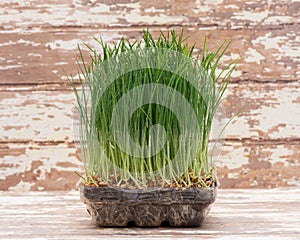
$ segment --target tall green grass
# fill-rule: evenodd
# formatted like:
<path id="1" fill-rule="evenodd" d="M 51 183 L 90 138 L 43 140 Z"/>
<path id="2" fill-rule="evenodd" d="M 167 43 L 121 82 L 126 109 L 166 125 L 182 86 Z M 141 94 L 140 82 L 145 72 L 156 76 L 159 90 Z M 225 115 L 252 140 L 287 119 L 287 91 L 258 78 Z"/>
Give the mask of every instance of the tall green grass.
<path id="1" fill-rule="evenodd" d="M 80 83 L 79 88 L 74 79 L 70 79 L 77 101 L 77 109 L 79 113 L 79 125 L 80 147 L 86 175 L 83 179 L 84 183 L 98 186 L 101 182 L 112 186 L 131 187 L 149 187 L 174 186 L 185 187 L 196 186 L 207 187 L 214 181 L 214 167 L 208 153 L 208 144 L 214 116 L 229 82 L 231 74 L 235 67 L 234 62 L 219 70 L 220 60 L 230 43 L 225 42 L 214 52 L 208 52 L 204 41 L 202 55 L 192 56 L 195 45 L 189 46 L 183 36 L 183 30 L 178 34 L 173 30 L 165 34 L 161 33 L 156 41 L 148 30 L 144 32 L 142 41 L 129 42 L 124 39 L 110 46 L 99 39 L 94 39 L 99 43 L 100 52 L 86 45 L 91 52 L 91 64 L 86 64 L 80 48 L 79 49 L 83 65 L 80 65 Z"/>

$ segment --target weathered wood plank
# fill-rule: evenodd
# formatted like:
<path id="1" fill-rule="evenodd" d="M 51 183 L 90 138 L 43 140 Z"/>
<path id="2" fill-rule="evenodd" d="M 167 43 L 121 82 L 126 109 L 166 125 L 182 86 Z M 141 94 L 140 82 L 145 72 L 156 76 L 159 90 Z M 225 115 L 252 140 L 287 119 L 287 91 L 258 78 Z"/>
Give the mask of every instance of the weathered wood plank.
<path id="1" fill-rule="evenodd" d="M 299 184 L 300 149 L 299 142 L 299 111 L 294 111 L 298 109 L 299 101 L 298 84 L 230 84 L 227 99 L 224 103 L 229 116 L 240 109 L 244 105 L 241 116 L 237 117 L 229 127 L 225 135 L 226 139 L 222 156 L 218 162 L 220 180 L 223 187 L 273 187 L 295 185 Z M 0 126 L 2 134 L 0 135 L 2 144 L 0 158 L 2 176 L 1 189 L 36 189 L 63 189 L 56 181 L 64 182 L 64 188 L 73 188 L 78 179 L 73 173 L 76 168 L 77 160 L 73 157 L 75 153 L 72 120 L 72 105 L 74 98 L 71 91 L 41 91 L 29 92 L 25 91 L 13 93 L 14 92 L 2 92 L 0 99 L 0 114 L 4 124 Z M 61 162 L 67 161 L 65 165 Z"/>
<path id="2" fill-rule="evenodd" d="M 242 83 L 238 84 L 230 84 L 228 89 L 227 98 L 224 103 L 225 111 L 228 120 L 234 113 L 241 112 L 228 127 L 224 136 L 230 139 L 237 139 L 250 138 L 258 140 L 261 139 L 289 139 L 299 141 L 300 118 L 299 103 L 299 93 L 300 89 L 298 83 L 282 84 L 271 84 Z M 20 91 L 14 92 L 10 91 L 1 93 L 0 100 L 0 112 L 2 124 L 0 126 L 0 141 L 5 142 L 28 142 L 33 141 L 56 142 L 74 142 L 73 117 L 75 98 L 71 90 L 69 91 Z M 222 114 L 223 126 L 226 122 L 226 115 Z"/>
<path id="3" fill-rule="evenodd" d="M 75 102 L 75 96 L 71 91 L 67 92 L 31 92 L 30 91 L 22 92 L 2 92 L 0 98 L 0 114 L 2 123 L 0 128 L 1 134 L 0 141 L 5 142 L 11 142 L 9 141 L 20 142 L 41 141 L 48 142 L 69 142 L 74 140 L 73 121 L 73 109 Z"/>
<path id="4" fill-rule="evenodd" d="M 239 114 L 228 127 L 225 132 L 225 136 L 229 138 L 241 138 L 264 139 L 281 139 L 290 138 L 299 141 L 300 131 L 300 82 L 275 84 L 268 83 L 266 84 L 253 84 L 246 82 L 229 85 L 228 90 L 225 94 L 226 99 L 223 104 L 227 117 L 232 117 L 232 115 L 240 112 Z"/>
<path id="5" fill-rule="evenodd" d="M 222 153 L 215 163 L 218 168 L 218 176 L 221 184 L 221 188 L 268 188 L 294 186 L 300 186 L 300 142 L 266 142 L 262 143 L 255 141 L 231 141 L 227 140 L 224 144 Z M 82 165 L 79 161 L 79 157 L 73 144 L 51 144 L 46 145 L 42 143 L 7 143 L 0 145 L 0 190 L 12 190 L 16 191 L 39 190 L 56 190 L 75 189 L 79 178 L 73 171 L 82 171 Z"/>
<path id="6" fill-rule="evenodd" d="M 262 142 L 253 140 L 251 141 L 243 140 L 245 141 L 235 141 L 237 142 L 226 141 L 222 149 L 222 152 L 219 158 L 215 163 L 222 188 L 268 188 L 294 186 L 300 186 L 300 177 L 299 173 L 300 169 L 300 141 L 292 142 L 287 140 L 279 141 L 266 141 Z"/>
<path id="7" fill-rule="evenodd" d="M 82 171 L 82 165 L 79 161 L 76 152 L 76 148 L 72 145 L 64 144 L 40 145 L 36 143 L 25 143 L 23 144 L 0 144 L 0 190 L 9 190 L 20 191 L 37 190 L 41 191 L 46 189 L 51 190 L 59 190 L 74 189 L 76 184 L 79 180 L 79 178 L 75 173 L 75 171 Z"/>
<path id="8" fill-rule="evenodd" d="M 272 1 L 262 0 L 245 1 L 233 0 L 217 0 L 213 1 L 181 0 L 163 1 L 155 0 L 150 2 L 146 0 L 138 1 L 122 0 L 124 1 L 112 0 L 108 1 L 102 0 L 91 1 L 83 0 L 74 1 L 52 0 L 38 1 L 28 0 L 26 1 L 2 1 L 0 4 L 0 20 L 3 29 L 28 28 L 36 28 L 54 26 L 58 27 L 63 26 L 68 27 L 72 26 L 105 27 L 151 26 L 191 26 L 210 27 L 226 29 L 231 28 L 257 28 L 261 29 L 276 28 L 297 23 L 299 23 L 299 13 L 300 5 L 298 1 L 288 0 Z"/>
<path id="9" fill-rule="evenodd" d="M 93 225 L 88 214 L 85 210 L 84 204 L 79 201 L 79 192 L 31 192 L 25 193 L 0 192 L 0 209 L 1 213 L 0 224 L 0 236 L 2 240 L 15 239 L 33 239 L 37 238 L 58 239 L 77 239 L 81 237 L 92 239 L 99 239 L 99 238 L 110 239 L 222 239 L 298 239 L 300 232 L 298 226 L 300 223 L 300 214 L 295 210 L 300 208 L 300 194 L 299 189 L 288 189 L 262 190 L 219 190 L 217 200 L 213 206 L 211 212 L 201 228 L 154 228 L 150 229 L 144 228 L 98 228 Z"/>
<path id="10" fill-rule="evenodd" d="M 94 35 L 98 37 L 101 36 L 105 42 L 110 42 L 118 40 L 123 36 L 130 39 L 135 38 L 141 38 L 142 28 L 128 29 L 108 30 L 95 30 L 87 28 L 73 29 L 62 28 L 58 30 L 52 29 L 41 30 L 11 31 L 0 31 L 0 90 L 14 90 L 16 84 L 21 85 L 26 85 L 25 89 L 34 89 L 37 85 L 44 84 L 44 89 L 58 89 L 62 84 L 64 88 L 67 83 L 65 73 L 76 75 L 77 72 L 76 67 L 76 59 L 78 56 L 77 43 L 86 42 L 96 47 L 96 43 L 92 38 Z M 217 46 L 224 40 L 231 38 L 232 44 L 224 58 L 225 61 L 236 59 L 241 59 L 236 72 L 233 74 L 233 80 L 240 81 L 244 80 L 261 81 L 296 81 L 300 79 L 299 64 L 299 54 L 300 50 L 299 39 L 299 27 L 288 26 L 283 29 L 279 29 L 270 31 L 260 30 L 255 31 L 247 29 L 239 30 L 229 30 L 201 29 L 193 28 L 185 30 L 186 34 L 191 36 L 189 41 L 192 45 L 196 41 L 198 44 L 196 52 L 200 50 L 205 35 L 208 39 L 208 47 L 211 51 L 216 50 Z M 154 36 L 158 36 L 158 29 L 153 29 Z"/>

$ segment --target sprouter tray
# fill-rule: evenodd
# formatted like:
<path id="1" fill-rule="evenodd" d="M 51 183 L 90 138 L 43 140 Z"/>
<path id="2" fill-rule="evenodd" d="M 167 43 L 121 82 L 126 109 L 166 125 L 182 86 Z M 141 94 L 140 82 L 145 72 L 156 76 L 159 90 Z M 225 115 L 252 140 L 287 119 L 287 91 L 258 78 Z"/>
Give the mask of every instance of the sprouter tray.
<path id="1" fill-rule="evenodd" d="M 126 227 L 129 223 L 139 227 L 158 227 L 165 223 L 174 227 L 195 227 L 201 225 L 210 209 L 210 205 L 215 201 L 217 187 L 213 187 L 204 189 L 198 188 L 189 188 L 183 189 L 165 188 L 150 190 L 131 190 L 118 188 L 85 186 L 86 185 L 80 184 L 80 192 L 81 200 L 87 205 L 87 209 L 91 216 L 94 223 L 99 226 L 104 227 Z"/>

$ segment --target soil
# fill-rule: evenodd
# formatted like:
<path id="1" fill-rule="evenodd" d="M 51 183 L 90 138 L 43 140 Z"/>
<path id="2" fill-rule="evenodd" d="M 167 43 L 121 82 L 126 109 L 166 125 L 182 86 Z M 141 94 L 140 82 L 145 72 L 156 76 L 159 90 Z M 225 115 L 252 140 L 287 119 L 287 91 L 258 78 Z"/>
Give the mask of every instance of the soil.
<path id="1" fill-rule="evenodd" d="M 105 227 L 125 227 L 129 225 L 134 225 L 140 227 L 156 227 L 167 224 L 174 227 L 195 227 L 201 225 L 210 209 L 210 205 L 215 201 L 217 187 L 210 187 L 205 189 L 201 188 L 193 187 L 177 189 L 170 187 L 158 188 L 138 189 L 132 190 L 128 188 L 116 188 L 104 186 L 100 187 L 88 186 L 81 184 L 80 186 L 81 200 L 87 205 L 87 209 L 92 218 L 93 222 L 98 226 Z"/>

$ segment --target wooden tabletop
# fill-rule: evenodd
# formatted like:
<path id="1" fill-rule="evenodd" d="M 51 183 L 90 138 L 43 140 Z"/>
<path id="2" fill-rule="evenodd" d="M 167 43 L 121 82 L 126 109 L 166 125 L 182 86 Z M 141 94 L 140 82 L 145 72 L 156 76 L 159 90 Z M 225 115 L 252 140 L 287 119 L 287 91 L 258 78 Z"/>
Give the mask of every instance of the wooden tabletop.
<path id="1" fill-rule="evenodd" d="M 300 239 L 300 188 L 286 188 L 284 189 L 258 190 L 219 190 L 217 200 L 202 227 L 197 228 L 101 228 L 94 226 L 85 208 L 85 205 L 79 200 L 79 193 L 75 191 L 67 192 L 30 192 L 22 193 L 0 192 L 0 240 L 17 239 L 128 239 L 269 239 Z"/>

